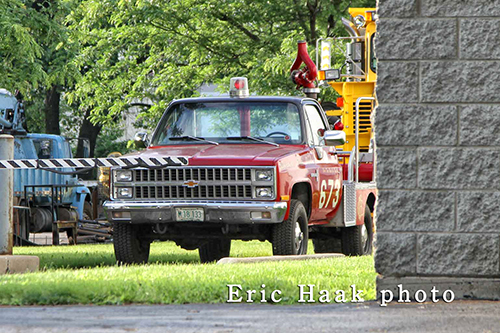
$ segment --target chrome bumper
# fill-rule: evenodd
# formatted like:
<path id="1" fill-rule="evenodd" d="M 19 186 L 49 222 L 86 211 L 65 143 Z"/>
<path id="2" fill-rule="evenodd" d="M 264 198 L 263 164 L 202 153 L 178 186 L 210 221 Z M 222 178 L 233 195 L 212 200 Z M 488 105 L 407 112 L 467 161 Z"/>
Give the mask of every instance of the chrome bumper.
<path id="1" fill-rule="evenodd" d="M 202 208 L 204 211 L 204 222 L 198 222 L 196 223 L 212 222 L 232 224 L 255 224 L 278 223 L 283 222 L 287 209 L 287 202 L 270 202 L 254 201 L 248 202 L 222 201 L 218 202 L 212 201 L 149 201 L 145 202 L 135 201 L 106 201 L 103 206 L 107 213 L 107 218 L 109 222 L 139 223 L 153 223 L 176 222 L 175 208 Z M 255 217 L 263 212 L 270 212 L 270 218 Z"/>

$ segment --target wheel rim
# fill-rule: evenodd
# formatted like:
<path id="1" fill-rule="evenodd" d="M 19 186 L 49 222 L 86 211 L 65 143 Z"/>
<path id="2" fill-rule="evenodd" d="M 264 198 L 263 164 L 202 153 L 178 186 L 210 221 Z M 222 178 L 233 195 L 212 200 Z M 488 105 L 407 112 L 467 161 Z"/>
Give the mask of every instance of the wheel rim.
<path id="1" fill-rule="evenodd" d="M 304 234 L 301 228 L 300 223 L 298 220 L 295 224 L 295 245 L 297 253 L 298 254 L 300 254 L 302 249 L 302 245 L 304 237 Z"/>
<path id="2" fill-rule="evenodd" d="M 368 231 L 365 224 L 363 224 L 361 230 L 361 238 L 363 246 L 363 250 L 365 254 L 368 250 L 369 246 L 369 236 Z"/>

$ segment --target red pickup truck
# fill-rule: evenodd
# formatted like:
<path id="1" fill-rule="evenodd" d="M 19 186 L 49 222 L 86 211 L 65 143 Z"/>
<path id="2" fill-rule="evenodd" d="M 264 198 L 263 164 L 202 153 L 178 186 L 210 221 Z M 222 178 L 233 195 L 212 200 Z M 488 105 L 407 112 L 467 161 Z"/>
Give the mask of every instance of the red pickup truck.
<path id="1" fill-rule="evenodd" d="M 375 185 L 370 182 L 363 183 L 345 179 L 356 167 L 345 162 L 350 154 L 335 149 L 345 142 L 345 132 L 331 130 L 325 113 L 316 100 L 302 97 L 248 97 L 243 88 L 247 80 L 235 80 L 233 97 L 194 98 L 175 100 L 167 108 L 145 150 L 128 156 L 150 157 L 181 156 L 186 165 L 158 168 L 111 168 L 110 187 L 111 198 L 104 204 L 108 220 L 114 224 L 114 245 L 116 258 L 119 263 L 136 263 L 147 262 L 151 242 L 156 239 L 174 241 L 184 249 L 199 249 L 201 262 L 211 262 L 229 255 L 232 239 L 271 241 L 274 255 L 294 255 L 307 253 L 308 239 L 313 239 L 316 252 L 342 252 L 348 255 L 361 255 L 371 253 L 373 232 L 372 214 L 375 201 Z M 359 163 L 359 170 L 366 175 L 366 169 Z"/>

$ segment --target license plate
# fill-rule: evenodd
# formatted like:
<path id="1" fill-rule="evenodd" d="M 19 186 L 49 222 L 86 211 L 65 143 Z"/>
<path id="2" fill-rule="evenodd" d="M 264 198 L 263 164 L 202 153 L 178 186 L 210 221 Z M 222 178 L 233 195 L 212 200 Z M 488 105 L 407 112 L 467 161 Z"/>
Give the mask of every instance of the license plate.
<path id="1" fill-rule="evenodd" d="M 201 208 L 176 208 L 176 221 L 204 221 L 204 210 Z"/>

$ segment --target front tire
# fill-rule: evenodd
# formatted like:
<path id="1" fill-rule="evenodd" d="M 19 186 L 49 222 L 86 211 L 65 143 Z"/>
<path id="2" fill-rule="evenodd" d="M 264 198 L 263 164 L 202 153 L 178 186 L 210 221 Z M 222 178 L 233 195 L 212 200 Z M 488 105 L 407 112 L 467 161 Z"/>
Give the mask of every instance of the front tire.
<path id="1" fill-rule="evenodd" d="M 373 235 L 373 226 L 371 214 L 370 210 L 367 205 L 365 208 L 364 225 L 357 225 L 353 227 L 349 227 L 343 228 L 342 233 L 342 250 L 343 254 L 350 256 L 355 256 L 368 255 L 372 253 Z"/>
<path id="2" fill-rule="evenodd" d="M 230 255 L 231 239 L 216 239 L 214 240 L 209 240 L 203 244 L 199 248 L 199 254 L 201 263 L 208 263 L 212 262 L 217 261 L 224 257 L 228 257 Z"/>
<path id="3" fill-rule="evenodd" d="M 307 253 L 308 239 L 308 219 L 306 211 L 302 203 L 299 200 L 291 199 L 289 218 L 281 223 L 274 225 L 272 233 L 273 255 L 303 255 Z"/>
<path id="4" fill-rule="evenodd" d="M 119 264 L 138 264 L 147 263 L 150 251 L 150 242 L 141 238 L 138 226 L 130 224 L 120 223 L 115 223 L 113 230 L 113 238 L 114 250 L 116 259 Z"/>

